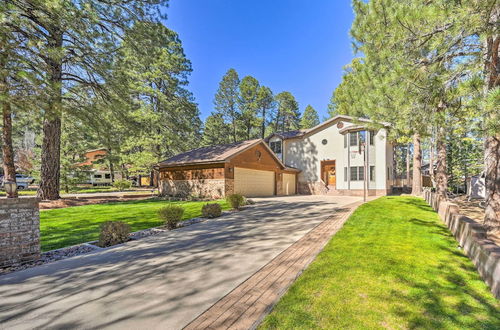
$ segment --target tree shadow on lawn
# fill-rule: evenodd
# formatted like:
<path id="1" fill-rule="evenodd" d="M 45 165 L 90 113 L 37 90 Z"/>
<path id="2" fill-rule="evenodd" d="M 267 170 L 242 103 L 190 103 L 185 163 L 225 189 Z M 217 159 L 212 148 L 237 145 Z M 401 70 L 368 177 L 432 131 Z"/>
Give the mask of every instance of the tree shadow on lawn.
<path id="1" fill-rule="evenodd" d="M 420 209 L 420 210 L 432 213 L 436 213 L 431 206 L 427 204 L 425 200 L 419 197 L 410 196 L 394 197 L 390 197 L 389 195 L 388 199 L 398 199 L 398 202 L 403 204 L 407 204 L 413 207 Z"/>
<path id="2" fill-rule="evenodd" d="M 448 238 L 451 240 L 449 241 L 454 240 L 453 236 L 449 230 L 445 226 L 438 223 L 434 220 L 424 220 L 416 218 L 412 218 L 407 221 L 410 222 L 416 225 L 427 227 L 433 230 L 429 232 L 432 233 L 440 235 Z"/>
<path id="3" fill-rule="evenodd" d="M 416 328 L 439 329 L 445 328 L 470 329 L 500 329 L 500 309 L 492 295 L 490 301 L 484 298 L 484 285 L 472 285 L 471 281 L 482 281 L 477 274 L 470 273 L 476 270 L 464 265 L 468 260 L 451 261 L 440 263 L 438 267 L 443 275 L 436 279 L 427 277 L 425 281 L 421 281 L 399 276 L 396 280 L 412 288 L 404 292 L 391 290 L 389 299 L 398 301 L 397 308 L 393 312 L 397 315 L 409 320 L 407 326 L 411 329 Z M 417 304 L 423 307 L 423 310 L 413 311 L 403 306 Z M 457 259 L 457 255 L 449 259 Z M 463 254 L 462 258 L 467 259 Z"/>

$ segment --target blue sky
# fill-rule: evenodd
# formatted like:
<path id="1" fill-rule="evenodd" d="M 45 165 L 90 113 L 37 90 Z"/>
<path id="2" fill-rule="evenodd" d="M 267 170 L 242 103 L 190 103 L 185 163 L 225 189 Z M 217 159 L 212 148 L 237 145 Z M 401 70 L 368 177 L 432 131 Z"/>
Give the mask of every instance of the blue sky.
<path id="1" fill-rule="evenodd" d="M 275 94 L 285 90 L 290 92 L 296 97 L 302 112 L 309 103 L 317 110 L 321 118 L 327 115 L 327 107 L 332 92 L 341 80 L 343 66 L 349 63 L 353 56 L 348 32 L 353 18 L 350 0 L 314 0 L 310 1 L 286 0 L 170 0 L 170 5 L 167 11 L 168 18 L 166 25 L 180 35 L 187 56 L 192 63 L 193 69 L 189 88 L 193 93 L 199 106 L 203 120 L 213 111 L 213 98 L 222 77 L 229 68 L 235 68 L 241 78 L 247 75 L 253 75 L 263 85 L 270 87 Z"/>

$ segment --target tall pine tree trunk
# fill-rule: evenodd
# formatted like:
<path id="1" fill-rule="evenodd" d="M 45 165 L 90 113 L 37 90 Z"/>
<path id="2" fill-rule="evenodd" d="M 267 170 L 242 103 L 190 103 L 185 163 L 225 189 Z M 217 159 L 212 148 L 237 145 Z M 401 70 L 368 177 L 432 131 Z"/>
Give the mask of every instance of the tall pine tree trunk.
<path id="1" fill-rule="evenodd" d="M 411 163 L 410 165 L 411 160 L 410 149 L 411 144 L 409 143 L 407 144 L 406 155 L 406 182 L 405 186 L 409 186 L 411 178 L 410 171 Z"/>
<path id="2" fill-rule="evenodd" d="M 53 55 L 47 60 L 50 88 L 50 97 L 44 117 L 43 126 L 43 138 L 41 158 L 41 180 L 38 192 L 38 196 L 43 199 L 50 200 L 59 199 L 60 177 L 60 155 L 61 133 L 62 101 L 62 62 L 59 56 Z M 62 32 L 57 29 L 50 32 L 50 46 L 57 55 L 62 47 Z"/>
<path id="3" fill-rule="evenodd" d="M 434 142 L 433 138 L 431 138 L 430 143 L 430 149 L 429 154 L 430 152 L 429 161 L 429 174 L 431 181 L 432 186 L 434 187 L 435 183 L 434 170 Z"/>
<path id="4" fill-rule="evenodd" d="M 13 147 L 12 142 L 12 124 L 11 105 L 9 99 L 9 92 L 7 76 L 7 68 L 6 68 L 8 59 L 7 50 L 2 47 L 2 53 L 0 59 L 0 72 L 3 72 L 0 83 L 0 96 L 2 100 L 2 116 L 3 120 L 2 137 L 2 146 L 4 181 L 16 182 L 16 178 Z M 2 45 L 6 44 L 5 40 L 3 40 Z M 13 197 L 17 197 L 17 190 L 15 194 Z"/>
<path id="5" fill-rule="evenodd" d="M 420 136 L 417 132 L 413 136 L 413 169 L 412 192 L 413 195 L 421 195 L 422 191 L 422 178 L 421 174 L 422 158 L 421 143 Z"/>
<path id="6" fill-rule="evenodd" d="M 262 110 L 262 117 L 261 134 L 261 138 L 264 139 L 265 137 L 265 120 L 266 116 L 265 118 L 266 112 L 264 108 Z"/>
<path id="7" fill-rule="evenodd" d="M 447 177 L 447 154 L 445 136 L 446 138 L 445 127 L 439 127 L 437 134 L 437 142 L 436 140 L 437 148 L 437 159 L 436 180 L 437 184 L 436 189 L 437 195 L 441 198 L 446 199 L 447 197 L 448 180 Z"/>
<path id="8" fill-rule="evenodd" d="M 489 234 L 500 236 L 500 132 L 490 130 L 485 139 L 484 157 L 485 169 L 486 205 L 484 223 Z M 486 93 L 500 86 L 500 35 L 496 33 L 486 39 L 485 46 L 486 91 Z M 498 108 L 497 112 L 493 111 L 486 120 L 494 123 L 500 121 L 500 117 L 498 114 Z M 497 7 L 491 14 L 490 21 L 494 23 L 498 21 L 500 14 L 500 9 Z"/>

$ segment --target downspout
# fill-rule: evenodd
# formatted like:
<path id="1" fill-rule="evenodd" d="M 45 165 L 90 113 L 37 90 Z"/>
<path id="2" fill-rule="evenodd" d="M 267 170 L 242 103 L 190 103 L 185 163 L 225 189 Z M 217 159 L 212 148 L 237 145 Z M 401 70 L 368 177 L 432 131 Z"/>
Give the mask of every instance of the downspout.
<path id="1" fill-rule="evenodd" d="M 350 162 L 350 151 L 351 147 L 350 140 L 350 133 L 346 133 L 347 139 L 348 162 L 347 163 L 347 175 L 348 189 L 350 192 L 350 175 L 351 171 Z"/>

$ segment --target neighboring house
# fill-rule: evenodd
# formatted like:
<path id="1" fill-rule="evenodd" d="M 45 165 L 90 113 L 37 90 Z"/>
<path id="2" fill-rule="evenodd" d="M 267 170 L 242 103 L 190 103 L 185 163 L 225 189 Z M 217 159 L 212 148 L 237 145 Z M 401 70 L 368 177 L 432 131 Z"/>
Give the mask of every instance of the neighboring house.
<path id="1" fill-rule="evenodd" d="M 94 186 L 107 185 L 111 185 L 113 182 L 111 172 L 108 168 L 107 164 L 98 161 L 103 159 L 108 153 L 107 149 L 103 148 L 98 149 L 90 150 L 85 153 L 85 161 L 77 165 L 80 167 L 88 167 L 89 169 L 84 171 L 88 174 L 86 179 L 80 183 L 90 184 Z M 114 177 L 115 180 L 118 180 L 122 178 L 120 173 L 115 172 Z"/>
<path id="2" fill-rule="evenodd" d="M 247 196 L 291 195 L 296 193 L 296 176 L 299 170 L 285 166 L 262 139 L 256 139 L 229 144 L 219 145 L 195 149 L 185 153 L 177 155 L 158 164 L 157 168 L 160 176 L 159 187 L 160 193 L 164 195 L 183 196 L 190 196 L 218 198 L 234 193 L 238 193 Z"/>
<path id="3" fill-rule="evenodd" d="M 388 123 L 381 123 L 379 130 L 368 130 L 362 123 L 372 124 L 371 120 L 354 118 L 347 116 L 337 116 L 311 129 L 272 134 L 265 141 L 260 139 L 196 149 L 173 157 L 157 165 L 160 172 L 160 193 L 166 195 L 191 195 L 207 197 L 221 197 L 234 192 L 249 196 L 263 196 L 299 194 L 363 195 L 364 189 L 364 152 L 361 152 L 360 141 L 366 141 L 367 173 L 368 195 L 385 195 L 392 190 L 393 160 L 393 145 L 387 139 Z"/>

